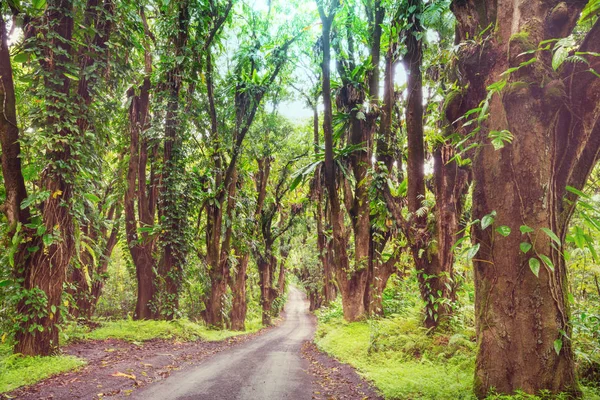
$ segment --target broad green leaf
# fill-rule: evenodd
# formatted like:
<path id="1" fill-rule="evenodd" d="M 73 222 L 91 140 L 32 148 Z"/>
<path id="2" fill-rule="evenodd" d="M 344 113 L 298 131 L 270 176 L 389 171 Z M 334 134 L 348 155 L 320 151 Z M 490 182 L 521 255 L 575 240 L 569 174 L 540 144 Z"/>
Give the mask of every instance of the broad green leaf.
<path id="1" fill-rule="evenodd" d="M 52 235 L 48 234 L 44 234 L 42 237 L 43 242 L 45 246 L 50 246 L 53 242 L 53 240 Z"/>
<path id="2" fill-rule="evenodd" d="M 534 230 L 530 227 L 526 225 L 521 225 L 520 228 L 521 233 L 524 234 L 534 232 Z"/>
<path id="3" fill-rule="evenodd" d="M 46 6 L 46 0 L 33 0 L 32 3 L 32 5 L 35 9 L 40 10 L 44 9 Z"/>
<path id="4" fill-rule="evenodd" d="M 68 73 L 63 73 L 67 78 L 71 78 L 70 79 L 75 81 L 79 81 L 79 77 L 76 76 Z"/>
<path id="5" fill-rule="evenodd" d="M 529 243 L 527 242 L 524 242 L 520 243 L 520 249 L 523 253 L 527 254 L 532 247 L 533 246 Z"/>
<path id="6" fill-rule="evenodd" d="M 510 235 L 511 231 L 510 227 L 503 225 L 504 226 L 500 226 L 495 230 L 503 236 L 506 237 L 509 235 Z"/>
<path id="7" fill-rule="evenodd" d="M 539 278 L 540 265 L 541 265 L 539 260 L 536 258 L 530 258 L 529 261 L 529 265 L 531 270 L 537 278 L 538 276 Z"/>
<path id="8" fill-rule="evenodd" d="M 553 240 L 556 244 L 560 246 L 561 244 L 561 242 L 557 235 L 554 232 L 547 228 L 542 228 L 540 229 Z"/>
<path id="9" fill-rule="evenodd" d="M 9 285 L 12 282 L 9 280 L 3 280 L 1 281 L 0 282 L 0 287 L 4 287 Z"/>
<path id="10" fill-rule="evenodd" d="M 97 196 L 91 193 L 87 193 L 82 195 L 89 200 L 95 203 L 99 202 L 100 200 L 101 199 Z"/>
<path id="11" fill-rule="evenodd" d="M 467 254 L 467 259 L 469 260 L 475 257 L 475 256 L 478 252 L 480 248 L 480 244 L 478 243 L 468 249 Z"/>
<path id="12" fill-rule="evenodd" d="M 492 213 L 486 215 L 482 218 L 481 223 L 482 230 L 484 230 L 488 227 L 493 224 L 496 214 L 496 212 L 494 211 L 490 212 Z"/>
<path id="13" fill-rule="evenodd" d="M 13 57 L 13 62 L 18 63 L 25 63 L 29 61 L 30 56 L 28 53 L 22 52 Z"/>
<path id="14" fill-rule="evenodd" d="M 556 71 L 562 64 L 567 58 L 569 54 L 569 49 L 563 46 L 557 46 L 552 59 L 552 68 Z"/>
<path id="15" fill-rule="evenodd" d="M 554 271 L 554 265 L 550 258 L 545 255 L 541 254 L 539 256 L 542 261 L 547 265 L 550 270 Z"/>
<path id="16" fill-rule="evenodd" d="M 559 355 L 563 345 L 562 339 L 560 337 L 553 342 L 554 349 L 557 355 Z"/>

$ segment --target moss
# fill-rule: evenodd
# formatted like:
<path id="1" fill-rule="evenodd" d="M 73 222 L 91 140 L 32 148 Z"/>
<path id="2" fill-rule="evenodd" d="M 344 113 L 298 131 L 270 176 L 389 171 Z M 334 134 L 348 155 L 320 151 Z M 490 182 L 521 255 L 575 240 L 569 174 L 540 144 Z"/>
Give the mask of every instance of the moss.
<path id="1" fill-rule="evenodd" d="M 428 335 L 426 330 L 420 327 L 420 317 L 416 308 L 410 317 L 397 317 L 346 324 L 340 319 L 331 319 L 328 323 L 319 322 L 316 344 L 323 350 L 337 358 L 356 367 L 367 379 L 371 380 L 387 399 L 473 399 L 472 390 L 472 381 L 474 361 L 473 345 L 464 345 L 463 340 L 470 341 L 471 331 L 461 332 L 454 338 L 448 334 Z"/>
<path id="2" fill-rule="evenodd" d="M 529 50 L 535 49 L 535 45 L 530 41 L 530 36 L 529 32 L 523 31 L 514 34 L 510 37 L 509 42 L 509 43 L 521 46 Z"/>
<path id="3" fill-rule="evenodd" d="M 33 384 L 39 381 L 54 375 L 81 367 L 86 364 L 84 360 L 71 356 L 33 357 L 27 357 L 12 353 L 9 346 L 4 345 L 0 347 L 0 393 L 11 391 L 19 387 Z"/>
<path id="4" fill-rule="evenodd" d="M 110 338 L 119 339 L 135 342 L 141 342 L 153 339 L 172 339 L 182 341 L 191 341 L 200 339 L 210 341 L 217 341 L 245 333 L 223 330 L 211 330 L 204 326 L 184 319 L 169 321 L 143 321 L 123 320 L 104 323 L 103 326 L 87 334 L 83 335 L 83 339 L 102 340 Z M 260 326 L 256 324 L 248 324 L 251 332 L 260 329 Z"/>

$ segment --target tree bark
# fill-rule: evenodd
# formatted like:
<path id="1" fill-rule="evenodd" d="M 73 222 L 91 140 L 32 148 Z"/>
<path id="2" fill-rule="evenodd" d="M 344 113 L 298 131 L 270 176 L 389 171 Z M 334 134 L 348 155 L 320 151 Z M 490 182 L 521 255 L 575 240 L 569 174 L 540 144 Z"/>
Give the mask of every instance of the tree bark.
<path id="1" fill-rule="evenodd" d="M 26 224 L 30 215 L 28 207 L 21 209 L 21 203 L 27 197 L 27 193 L 21 168 L 21 151 L 19 139 L 19 131 L 17 123 L 16 104 L 12 69 L 6 27 L 3 17 L 0 17 L 0 91 L 0 99 L 3 105 L 3 112 L 0 116 L 0 140 L 2 147 L 2 173 L 6 195 L 4 210 L 13 234 L 17 223 Z"/>
<path id="2" fill-rule="evenodd" d="M 153 319 L 157 317 L 155 300 L 156 292 L 155 262 L 153 255 L 155 239 L 150 237 L 147 232 L 138 233 L 138 227 L 152 227 L 155 221 L 156 197 L 152 195 L 154 181 L 146 185 L 146 174 L 148 155 L 148 145 L 147 140 L 140 141 L 140 135 L 145 129 L 147 124 L 150 92 L 150 78 L 146 77 L 141 85 L 139 95 L 134 95 L 135 91 L 131 88 L 128 94 L 132 97 L 129 113 L 130 147 L 130 155 L 127 176 L 127 185 L 124 202 L 126 226 L 126 236 L 133 262 L 136 268 L 137 286 L 137 299 L 134 319 Z M 139 216 L 139 225 L 136 215 L 136 199 Z M 147 53 L 147 63 L 149 58 Z"/>
<path id="3" fill-rule="evenodd" d="M 481 247 L 474 261 L 476 298 L 476 326 L 479 349 L 476 362 L 475 391 L 482 399 L 493 389 L 503 394 L 521 390 L 532 394 L 544 390 L 554 393 L 568 392 L 575 396 L 581 396 L 576 380 L 569 317 L 565 262 L 561 252 L 576 197 L 565 190 L 567 185 L 581 189 L 597 160 L 600 147 L 600 125 L 597 105 L 600 101 L 600 80 L 587 71 L 600 67 L 599 57 L 590 57 L 590 65 L 580 64 L 567 65 L 556 71 L 551 66 L 551 54 L 538 50 L 535 61 L 506 76 L 505 71 L 517 66 L 534 55 L 518 56 L 525 51 L 535 49 L 542 40 L 564 37 L 572 31 L 584 2 L 517 2 L 508 4 L 498 1 L 486 1 L 480 8 L 471 1 L 453 3 L 452 9 L 458 20 L 458 37 L 464 41 L 476 36 L 492 21 L 498 22 L 489 40 L 468 44 L 460 54 L 459 65 L 469 84 L 464 100 L 476 104 L 487 98 L 486 87 L 503 79 L 507 82 L 503 91 L 489 99 L 489 116 L 474 139 L 480 144 L 473 159 L 474 188 L 473 195 L 473 218 L 482 218 L 493 211 L 497 214 L 494 225 L 483 231 L 479 225 L 474 227 L 473 238 Z M 596 22 L 578 50 L 582 52 L 600 51 L 600 23 Z M 510 131 L 514 141 L 495 151 L 486 138 L 490 131 Z M 493 227 L 507 225 L 512 231 L 507 237 L 498 236 Z M 529 266 L 530 259 L 537 259 L 541 265 L 538 278 Z M 525 255 L 519 248 L 521 242 L 531 243 L 533 247 Z M 541 229 L 551 229 L 559 239 L 558 244 Z M 533 231 L 522 235 L 519 226 L 529 226 Z M 540 261 L 540 254 L 549 257 L 553 266 Z M 555 341 L 562 343 L 560 351 L 555 350 Z"/>
<path id="4" fill-rule="evenodd" d="M 247 270 L 250 254 L 246 253 L 242 255 L 237 255 L 242 253 L 236 249 L 236 256 L 238 261 L 237 267 L 235 273 L 231 273 L 231 278 L 230 287 L 233 295 L 232 308 L 230 314 L 231 329 L 235 331 L 245 331 L 245 322 L 247 310 L 246 294 Z"/>

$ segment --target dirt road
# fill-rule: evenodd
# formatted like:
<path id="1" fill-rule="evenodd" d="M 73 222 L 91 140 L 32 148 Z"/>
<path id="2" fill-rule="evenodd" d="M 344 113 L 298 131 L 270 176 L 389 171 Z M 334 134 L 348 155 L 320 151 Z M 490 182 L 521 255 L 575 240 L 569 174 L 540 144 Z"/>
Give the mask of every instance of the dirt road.
<path id="1" fill-rule="evenodd" d="M 179 399 L 216 400 L 249 400 L 258 399 L 265 400 L 288 399 L 300 400 L 313 398 L 314 384 L 311 376 L 308 372 L 309 362 L 301 356 L 301 349 L 304 341 L 311 339 L 314 328 L 308 312 L 308 304 L 303 294 L 295 288 L 290 288 L 285 311 L 287 316 L 280 326 L 267 333 L 228 351 L 220 353 L 196 367 L 175 373 L 163 381 L 134 392 L 130 398 L 149 400 Z"/>

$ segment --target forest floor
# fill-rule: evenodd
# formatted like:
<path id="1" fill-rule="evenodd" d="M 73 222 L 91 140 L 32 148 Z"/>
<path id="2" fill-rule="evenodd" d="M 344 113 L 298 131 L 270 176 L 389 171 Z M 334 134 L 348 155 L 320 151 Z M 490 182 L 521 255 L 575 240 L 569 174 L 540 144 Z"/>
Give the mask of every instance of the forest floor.
<path id="1" fill-rule="evenodd" d="M 109 398 L 170 399 L 183 398 L 206 399 L 357 399 L 380 399 L 374 389 L 358 375 L 352 367 L 342 364 L 318 350 L 311 341 L 315 325 L 314 317 L 308 313 L 306 301 L 299 291 L 292 288 L 286 308 L 286 318 L 278 325 L 250 334 L 237 336 L 220 341 L 201 341 L 187 342 L 159 339 L 136 343 L 113 339 L 84 341 L 68 345 L 64 349 L 65 354 L 72 355 L 86 360 L 87 365 L 77 370 L 57 375 L 30 386 L 0 395 L 0 399 L 92 399 Z"/>

